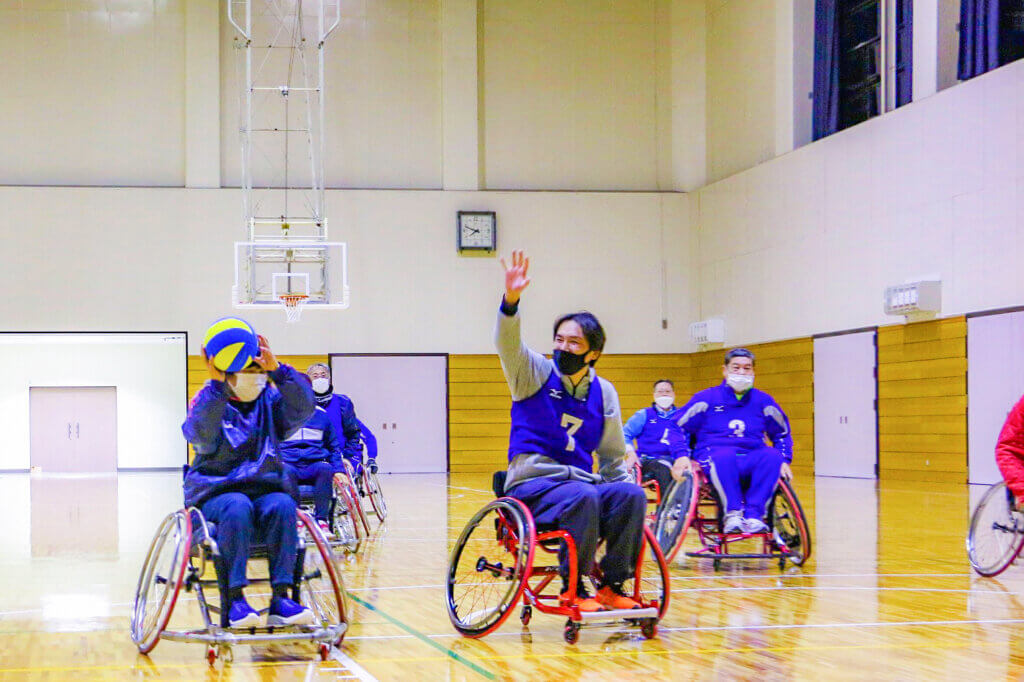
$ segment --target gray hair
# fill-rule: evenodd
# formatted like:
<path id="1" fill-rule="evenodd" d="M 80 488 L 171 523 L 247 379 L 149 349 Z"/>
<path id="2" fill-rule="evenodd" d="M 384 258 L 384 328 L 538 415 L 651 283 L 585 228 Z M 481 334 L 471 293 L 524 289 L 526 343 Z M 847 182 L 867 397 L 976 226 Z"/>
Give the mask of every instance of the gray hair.
<path id="1" fill-rule="evenodd" d="M 330 367 L 326 364 L 321 362 L 317 362 L 312 364 L 307 368 L 306 373 L 308 376 L 313 369 L 318 367 L 322 368 L 327 371 L 329 377 L 331 373 Z"/>

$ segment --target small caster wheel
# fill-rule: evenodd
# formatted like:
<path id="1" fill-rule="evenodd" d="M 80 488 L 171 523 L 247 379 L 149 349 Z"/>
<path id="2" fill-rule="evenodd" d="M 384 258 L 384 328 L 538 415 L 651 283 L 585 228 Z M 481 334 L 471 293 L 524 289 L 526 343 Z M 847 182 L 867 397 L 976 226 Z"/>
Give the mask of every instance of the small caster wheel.
<path id="1" fill-rule="evenodd" d="M 570 620 L 566 624 L 563 635 L 566 643 L 571 644 L 576 644 L 579 638 L 580 625 Z"/>
<path id="2" fill-rule="evenodd" d="M 716 572 L 720 571 L 721 567 L 721 560 L 719 559 L 714 559 L 713 562 L 713 570 Z"/>
<path id="3" fill-rule="evenodd" d="M 779 569 L 780 571 L 785 569 L 786 560 L 785 556 L 781 556 L 778 562 Z"/>
<path id="4" fill-rule="evenodd" d="M 653 639 L 657 634 L 658 629 L 656 620 L 652 619 L 646 619 L 641 625 L 641 633 L 645 639 Z"/>
<path id="5" fill-rule="evenodd" d="M 327 661 L 329 657 L 330 650 L 330 646 L 325 643 L 321 643 L 319 649 L 320 657 L 321 661 Z"/>
<path id="6" fill-rule="evenodd" d="M 213 666 L 217 658 L 217 653 L 214 647 L 210 647 L 207 649 L 206 658 L 209 665 Z"/>
<path id="7" fill-rule="evenodd" d="M 530 605 L 523 606 L 520 618 L 521 622 L 524 627 L 528 625 L 531 619 L 532 615 L 532 606 Z"/>

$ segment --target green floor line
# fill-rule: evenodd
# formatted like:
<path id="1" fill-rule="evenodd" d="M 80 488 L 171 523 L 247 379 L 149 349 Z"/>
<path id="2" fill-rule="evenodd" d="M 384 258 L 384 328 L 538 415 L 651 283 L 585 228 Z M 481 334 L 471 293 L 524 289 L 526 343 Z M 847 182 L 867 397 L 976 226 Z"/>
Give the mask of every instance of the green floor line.
<path id="1" fill-rule="evenodd" d="M 479 674 L 490 680 L 498 679 L 494 674 L 472 661 L 431 639 L 422 633 L 373 605 L 350 593 L 349 598 L 366 608 L 370 609 L 384 618 L 392 624 L 412 635 L 424 643 L 444 653 L 451 658 L 465 665 Z"/>

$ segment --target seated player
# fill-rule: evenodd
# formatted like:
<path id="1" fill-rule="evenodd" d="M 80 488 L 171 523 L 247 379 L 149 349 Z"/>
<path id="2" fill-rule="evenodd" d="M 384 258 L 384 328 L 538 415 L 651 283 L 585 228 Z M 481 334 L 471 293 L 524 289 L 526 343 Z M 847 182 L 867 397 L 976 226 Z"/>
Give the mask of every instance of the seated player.
<path id="1" fill-rule="evenodd" d="M 676 452 L 686 452 L 685 443 L 694 442 L 693 455 L 718 493 L 725 514 L 723 532 L 757 533 L 769 530 L 765 522 L 766 510 L 780 476 L 791 479 L 792 443 L 788 418 L 770 395 L 754 388 L 754 355 L 748 350 L 739 347 L 726 353 L 723 367 L 723 384 L 696 393 L 677 413 L 684 440 L 675 442 Z M 673 476 L 679 479 L 692 464 L 685 454 L 673 463 Z M 766 436 L 773 447 L 766 445 Z"/>
<path id="2" fill-rule="evenodd" d="M 199 507 L 206 518 L 217 525 L 217 545 L 227 569 L 228 619 L 230 627 L 252 627 L 259 624 L 259 615 L 246 601 L 242 590 L 247 584 L 246 567 L 253 540 L 267 544 L 272 595 L 267 620 L 267 626 L 310 624 L 315 620 L 311 611 L 285 596 L 294 580 L 297 550 L 296 501 L 288 492 L 294 488 L 277 453 L 277 443 L 307 420 L 316 407 L 309 385 L 295 369 L 278 362 L 264 337 L 258 337 L 247 322 L 228 317 L 209 328 L 203 350 L 210 379 L 195 396 L 182 429 L 196 456 L 184 480 L 185 505 Z"/>
<path id="3" fill-rule="evenodd" d="M 361 420 L 357 420 L 360 429 L 361 439 L 365 451 L 366 459 L 366 465 L 371 473 L 377 473 L 378 469 L 378 465 L 376 460 L 378 451 L 377 446 L 377 439 L 367 426 Z"/>
<path id="4" fill-rule="evenodd" d="M 315 363 L 306 370 L 311 381 L 317 404 L 325 410 L 337 437 L 343 441 L 342 456 L 352 464 L 362 494 L 360 475 L 362 469 L 362 445 L 360 441 L 361 433 L 353 402 L 347 396 L 334 393 L 331 372 L 328 366 L 322 363 Z"/>
<path id="5" fill-rule="evenodd" d="M 1013 407 L 1004 423 L 998 438 L 995 453 L 997 465 L 1007 486 L 1014 498 L 1014 508 L 1020 510 L 1024 504 L 1024 396 Z"/>
<path id="6" fill-rule="evenodd" d="M 328 519 L 332 493 L 332 478 L 336 472 L 342 471 L 341 446 L 334 431 L 333 426 L 324 409 L 318 405 L 309 420 L 280 443 L 279 448 L 282 461 L 287 465 L 297 484 L 313 485 L 314 491 L 314 514 L 318 524 L 326 535 L 331 535 L 330 524 Z"/>
<path id="7" fill-rule="evenodd" d="M 653 401 L 651 406 L 639 410 L 625 423 L 623 428 L 627 451 L 631 456 L 638 456 L 641 466 L 643 480 L 656 480 L 662 497 L 666 494 L 672 481 L 672 466 L 675 459 L 672 448 L 676 439 L 670 439 L 670 434 L 677 432 L 674 384 L 670 379 L 658 379 L 653 386 Z"/>
<path id="8" fill-rule="evenodd" d="M 531 511 L 538 526 L 567 530 L 575 541 L 580 580 L 576 587 L 576 603 L 581 611 L 638 608 L 639 604 L 623 594 L 622 582 L 633 577 L 642 539 L 646 502 L 644 491 L 632 482 L 626 463 L 618 396 L 611 383 L 595 374 L 593 367 L 605 346 L 605 333 L 594 315 L 584 312 L 566 315 L 555 322 L 553 361 L 526 347 L 521 338 L 518 310 L 522 291 L 529 285 L 528 261 L 521 252 L 513 252 L 511 268 L 505 264 L 505 295 L 500 308 L 496 330 L 496 345 L 513 400 L 506 494 L 523 502 Z M 597 544 L 603 538 L 607 549 L 600 566 L 604 581 L 594 598 L 586 592 L 582 579 L 593 565 Z M 563 581 L 568 575 L 567 555 L 559 554 Z M 563 603 L 568 603 L 568 583 L 562 594 Z M 600 473 L 592 473 L 596 455 Z"/>

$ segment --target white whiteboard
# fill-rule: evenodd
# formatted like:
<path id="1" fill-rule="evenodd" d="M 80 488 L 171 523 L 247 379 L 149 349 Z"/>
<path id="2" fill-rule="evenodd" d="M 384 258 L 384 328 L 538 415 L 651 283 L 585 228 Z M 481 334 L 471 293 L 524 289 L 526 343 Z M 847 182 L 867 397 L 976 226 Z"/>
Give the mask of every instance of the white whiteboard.
<path id="1" fill-rule="evenodd" d="M 1009 412 L 1024 392 L 1024 311 L 968 318 L 968 379 L 967 383 L 968 401 L 968 479 L 970 483 L 994 483 L 1002 479 L 994 460 L 994 452 L 998 435 Z"/>

